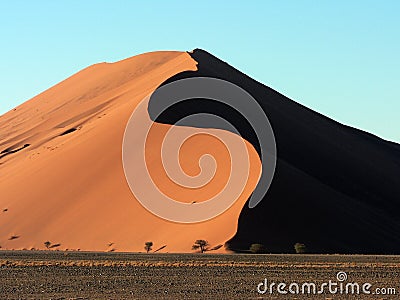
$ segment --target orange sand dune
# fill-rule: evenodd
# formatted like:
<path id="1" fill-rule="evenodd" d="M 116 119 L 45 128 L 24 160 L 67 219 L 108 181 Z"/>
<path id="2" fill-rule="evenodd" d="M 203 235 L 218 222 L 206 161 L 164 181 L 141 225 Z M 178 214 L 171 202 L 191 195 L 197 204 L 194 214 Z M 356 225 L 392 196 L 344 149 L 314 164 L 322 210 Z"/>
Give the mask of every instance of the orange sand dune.
<path id="1" fill-rule="evenodd" d="M 223 244 L 235 234 L 240 211 L 256 185 L 259 177 L 261 164 L 254 148 L 246 142 L 250 160 L 250 176 L 238 201 L 224 213 L 210 220 L 193 224 L 174 223 L 158 217 L 149 212 L 135 199 L 125 179 L 122 161 L 122 142 L 126 125 L 137 104 L 166 79 L 184 70 L 196 70 L 196 62 L 185 52 L 155 52 L 140 55 L 115 63 L 100 63 L 85 69 L 0 117 L 0 200 L 0 245 L 3 249 L 44 248 L 44 242 L 61 243 L 60 249 L 143 251 L 144 242 L 153 241 L 154 249 L 167 245 L 161 252 L 191 252 L 191 246 L 196 239 L 206 239 L 213 245 Z M 217 171 L 207 186 L 194 189 L 185 188 L 170 180 L 164 170 L 160 157 L 162 138 L 171 126 L 154 123 L 146 145 L 146 161 L 154 180 L 163 192 L 178 201 L 187 202 L 207 200 L 221 190 L 229 177 L 230 167 L 229 152 L 219 138 L 239 146 L 244 141 L 234 134 L 219 130 L 176 127 L 171 134 L 197 134 L 184 143 L 179 154 L 179 160 L 184 171 L 191 176 L 199 174 L 199 158 L 204 154 L 210 153 L 217 162 Z M 145 114 L 142 121 L 150 122 L 149 116 Z"/>

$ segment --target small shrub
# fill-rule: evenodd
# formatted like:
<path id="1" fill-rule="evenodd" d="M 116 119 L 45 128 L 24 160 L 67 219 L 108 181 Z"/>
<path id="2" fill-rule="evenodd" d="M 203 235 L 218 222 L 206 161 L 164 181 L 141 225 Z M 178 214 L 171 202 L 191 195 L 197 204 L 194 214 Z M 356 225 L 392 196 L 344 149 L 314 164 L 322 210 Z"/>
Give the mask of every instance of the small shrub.
<path id="1" fill-rule="evenodd" d="M 305 244 L 301 243 L 296 243 L 294 246 L 294 248 L 297 254 L 303 254 L 307 252 L 307 249 Z"/>
<path id="2" fill-rule="evenodd" d="M 152 250 L 153 242 L 149 241 L 151 242 L 146 242 L 145 245 L 144 249 L 146 250 L 146 254 L 147 253 Z"/>
<path id="3" fill-rule="evenodd" d="M 44 242 L 45 247 L 48 249 L 50 249 L 51 243 L 50 241 L 45 241 L 47 242 Z"/>
<path id="4" fill-rule="evenodd" d="M 256 254 L 260 254 L 267 253 L 266 247 L 263 244 L 259 244 L 255 243 L 257 244 L 252 244 L 250 247 L 250 252 Z"/>

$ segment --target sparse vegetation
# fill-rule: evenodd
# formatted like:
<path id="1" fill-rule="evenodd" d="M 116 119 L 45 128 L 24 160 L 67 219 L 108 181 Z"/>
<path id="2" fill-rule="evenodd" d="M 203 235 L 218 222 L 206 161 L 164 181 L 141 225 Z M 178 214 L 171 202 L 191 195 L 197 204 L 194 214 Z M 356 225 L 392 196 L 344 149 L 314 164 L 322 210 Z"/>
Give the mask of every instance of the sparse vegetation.
<path id="1" fill-rule="evenodd" d="M 301 243 L 296 243 L 294 246 L 294 248 L 297 254 L 303 254 L 307 252 L 307 248 L 305 244 Z"/>
<path id="2" fill-rule="evenodd" d="M 267 253 L 266 247 L 262 244 L 261 244 L 256 243 L 251 245 L 249 250 L 250 250 L 251 253 L 258 254 L 262 254 Z"/>
<path id="3" fill-rule="evenodd" d="M 152 250 L 153 242 L 149 241 L 150 242 L 146 242 L 145 245 L 144 249 L 146 250 L 146 254 L 147 253 Z"/>
<path id="4" fill-rule="evenodd" d="M 51 243 L 50 241 L 45 241 L 47 242 L 44 242 L 45 247 L 48 249 L 50 249 Z"/>
<path id="5" fill-rule="evenodd" d="M 205 240 L 196 240 L 193 246 L 192 245 L 192 250 L 200 250 L 201 253 L 203 253 L 207 251 L 209 251 L 209 243 Z"/>

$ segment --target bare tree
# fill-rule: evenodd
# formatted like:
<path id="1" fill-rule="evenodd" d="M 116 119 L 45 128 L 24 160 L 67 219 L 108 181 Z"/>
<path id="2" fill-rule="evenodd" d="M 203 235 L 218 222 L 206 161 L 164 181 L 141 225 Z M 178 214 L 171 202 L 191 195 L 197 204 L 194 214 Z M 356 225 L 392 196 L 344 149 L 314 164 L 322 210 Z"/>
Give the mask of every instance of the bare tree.
<path id="1" fill-rule="evenodd" d="M 201 253 L 203 253 L 209 250 L 209 243 L 205 240 L 196 240 L 193 246 L 192 245 L 192 250 L 200 250 Z"/>
<path id="2" fill-rule="evenodd" d="M 149 241 L 151 242 L 146 242 L 145 245 L 144 249 L 146 250 L 146 254 L 147 253 L 152 250 L 153 242 Z"/>

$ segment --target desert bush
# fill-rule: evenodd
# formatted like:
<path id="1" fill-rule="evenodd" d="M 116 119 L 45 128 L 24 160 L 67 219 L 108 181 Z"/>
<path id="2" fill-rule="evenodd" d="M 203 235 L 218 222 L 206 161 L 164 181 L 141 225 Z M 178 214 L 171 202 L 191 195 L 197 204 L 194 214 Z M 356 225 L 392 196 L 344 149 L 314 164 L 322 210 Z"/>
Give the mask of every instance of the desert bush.
<path id="1" fill-rule="evenodd" d="M 44 242 L 45 247 L 48 249 L 50 249 L 51 243 L 50 241 L 45 241 L 47 242 Z"/>
<path id="2" fill-rule="evenodd" d="M 307 252 L 307 248 L 305 244 L 301 243 L 296 243 L 294 246 L 294 248 L 297 254 L 303 254 Z"/>
<path id="3" fill-rule="evenodd" d="M 263 244 L 260 244 L 256 243 L 251 245 L 249 250 L 251 251 L 249 252 L 256 254 L 260 254 L 267 253 L 266 248 Z"/>
<path id="4" fill-rule="evenodd" d="M 152 250 L 153 242 L 149 241 L 150 242 L 146 242 L 145 245 L 144 249 L 146 250 L 146 254 L 147 253 Z"/>

